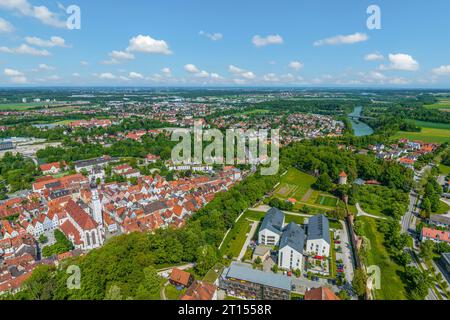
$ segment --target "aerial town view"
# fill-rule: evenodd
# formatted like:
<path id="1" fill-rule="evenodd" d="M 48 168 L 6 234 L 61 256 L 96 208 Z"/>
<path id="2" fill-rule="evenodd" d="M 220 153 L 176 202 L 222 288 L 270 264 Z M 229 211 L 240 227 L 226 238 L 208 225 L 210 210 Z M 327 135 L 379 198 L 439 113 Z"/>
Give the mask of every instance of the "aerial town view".
<path id="1" fill-rule="evenodd" d="M 450 2 L 362 1 L 239 1 L 174 0 L 160 1 L 70 1 L 0 0 L 0 310 L 12 301 L 57 300 L 139 300 L 173 304 L 174 313 L 214 318 L 208 303 L 247 307 L 222 311 L 240 315 L 274 315 L 269 304 L 277 299 L 296 308 L 309 301 L 334 300 L 333 306 L 371 300 L 419 300 L 443 303 L 450 300 L 450 48 L 446 21 Z M 205 307 L 190 307 L 193 300 Z"/>

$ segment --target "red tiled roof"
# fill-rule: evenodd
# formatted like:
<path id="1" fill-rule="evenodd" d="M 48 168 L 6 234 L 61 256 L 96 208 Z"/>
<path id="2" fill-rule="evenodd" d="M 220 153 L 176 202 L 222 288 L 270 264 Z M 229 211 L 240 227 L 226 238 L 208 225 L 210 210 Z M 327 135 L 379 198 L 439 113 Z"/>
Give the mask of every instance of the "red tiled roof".
<path id="1" fill-rule="evenodd" d="M 97 228 L 98 226 L 97 222 L 93 220 L 93 218 L 88 214 L 77 204 L 72 200 L 69 200 L 66 205 L 65 208 L 66 211 L 82 229 L 87 230 L 91 230 Z"/>
<path id="2" fill-rule="evenodd" d="M 305 300 L 340 300 L 333 292 L 332 290 L 326 287 L 321 287 L 319 288 L 315 288 L 310 290 L 305 293 Z"/>
<path id="3" fill-rule="evenodd" d="M 424 227 L 422 230 L 422 237 L 427 238 L 431 238 L 436 240 L 443 241 L 449 243 L 450 243 L 450 232 Z"/>
<path id="4" fill-rule="evenodd" d="M 79 232 L 77 230 L 73 224 L 68 220 L 67 221 L 63 223 L 60 227 L 61 231 L 66 235 L 66 237 L 70 239 L 72 235 L 74 244 L 78 245 L 82 244 Z"/>
<path id="5" fill-rule="evenodd" d="M 185 271 L 178 269 L 179 268 L 174 268 L 172 271 L 170 278 L 170 280 L 175 282 L 184 286 L 188 286 L 189 285 L 189 281 L 191 277 L 191 274 Z"/>
<path id="6" fill-rule="evenodd" d="M 214 285 L 210 284 L 206 282 L 195 281 L 187 290 L 185 294 L 185 295 L 182 296 L 180 300 L 212 300 L 213 296 L 217 289 L 218 288 Z"/>

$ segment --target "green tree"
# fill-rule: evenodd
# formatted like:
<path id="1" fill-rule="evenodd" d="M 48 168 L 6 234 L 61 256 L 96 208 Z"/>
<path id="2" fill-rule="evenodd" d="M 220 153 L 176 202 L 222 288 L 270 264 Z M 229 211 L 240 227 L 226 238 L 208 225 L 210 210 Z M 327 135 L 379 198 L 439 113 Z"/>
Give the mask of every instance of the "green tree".
<path id="1" fill-rule="evenodd" d="M 217 254 L 216 250 L 213 246 L 209 245 L 205 245 L 205 246 L 200 247 L 197 249 L 196 260 L 196 269 L 199 274 L 202 275 L 206 274 L 216 263 L 217 261 Z"/>
<path id="2" fill-rule="evenodd" d="M 148 300 L 159 299 L 159 294 L 161 282 L 161 277 L 157 273 L 156 269 L 151 266 L 145 268 L 143 272 L 144 274 L 144 278 L 139 286 L 138 286 L 135 297 L 138 300 Z"/>
<path id="3" fill-rule="evenodd" d="M 317 180 L 312 186 L 315 189 L 326 192 L 330 192 L 333 188 L 333 183 L 330 177 L 327 173 L 322 173 Z"/>
<path id="4" fill-rule="evenodd" d="M 123 300 L 122 294 L 121 293 L 121 289 L 118 285 L 114 284 L 113 285 L 112 284 L 107 292 L 104 300 L 112 300 L 116 301 L 119 300 Z"/>
<path id="5" fill-rule="evenodd" d="M 364 296 L 366 294 L 367 282 L 368 279 L 366 273 L 361 269 L 356 269 L 354 273 L 354 276 L 352 282 L 352 286 L 355 293 L 360 297 Z"/>
<path id="6" fill-rule="evenodd" d="M 36 267 L 33 273 L 29 279 L 25 281 L 23 287 L 25 291 L 29 296 L 30 300 L 51 300 L 53 297 L 53 293 L 57 286 L 57 283 L 53 273 L 55 271 L 54 266 L 42 265 L 37 267 Z"/>
<path id="7" fill-rule="evenodd" d="M 430 240 L 425 240 L 427 241 L 422 242 L 420 246 L 420 257 L 424 259 L 426 261 L 431 261 L 433 258 L 435 247 L 435 246 L 434 242 Z"/>
<path id="8" fill-rule="evenodd" d="M 45 244 L 48 242 L 48 238 L 43 234 L 41 234 L 38 240 L 40 242 L 38 243 Z"/>

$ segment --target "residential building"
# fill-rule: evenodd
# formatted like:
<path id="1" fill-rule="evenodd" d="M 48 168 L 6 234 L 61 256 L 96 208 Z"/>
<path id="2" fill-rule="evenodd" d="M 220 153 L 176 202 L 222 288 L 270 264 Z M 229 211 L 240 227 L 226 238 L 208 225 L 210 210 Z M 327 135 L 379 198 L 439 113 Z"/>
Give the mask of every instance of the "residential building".
<path id="1" fill-rule="evenodd" d="M 193 300 L 202 301 L 213 300 L 217 300 L 217 288 L 215 285 L 202 281 L 194 281 L 191 286 L 187 289 L 185 294 L 179 299 L 182 300 Z"/>
<path id="2" fill-rule="evenodd" d="M 310 217 L 308 221 L 307 231 L 307 235 L 306 252 L 309 254 L 316 255 L 324 257 L 328 257 L 330 254 L 330 245 L 331 243 L 330 238 L 329 221 L 323 214 Z"/>
<path id="3" fill-rule="evenodd" d="M 448 243 L 450 244 L 450 232 L 446 231 L 439 230 L 426 227 L 425 226 L 422 230 L 421 237 L 421 241 L 423 241 L 430 240 L 437 243 L 443 242 Z"/>
<path id="4" fill-rule="evenodd" d="M 314 288 L 310 290 L 308 290 L 305 294 L 305 300 L 340 300 L 335 294 L 332 290 L 326 287 L 322 287 L 318 288 Z"/>
<path id="5" fill-rule="evenodd" d="M 278 259 L 278 266 L 283 269 L 291 270 L 302 269 L 303 259 L 303 254 L 305 239 L 305 233 L 302 227 L 295 223 L 291 221 L 286 227 L 283 231 L 280 242 L 279 246 Z"/>
<path id="6" fill-rule="evenodd" d="M 173 268 L 172 272 L 169 279 L 170 283 L 176 286 L 182 286 L 186 288 L 190 287 L 194 280 L 194 277 L 189 273 L 185 271 L 181 270 L 177 268 Z"/>
<path id="7" fill-rule="evenodd" d="M 283 275 L 271 273 L 253 269 L 250 265 L 246 265 L 235 262 L 233 262 L 229 267 L 225 268 L 219 279 L 219 287 L 227 293 L 228 295 L 253 300 L 289 300 L 292 287 L 291 278 Z"/>
<path id="8" fill-rule="evenodd" d="M 259 245 L 274 246 L 278 245 L 282 234 L 285 221 L 285 216 L 283 212 L 276 208 L 271 208 L 267 213 L 263 220 L 260 230 L 258 234 L 258 241 Z"/>

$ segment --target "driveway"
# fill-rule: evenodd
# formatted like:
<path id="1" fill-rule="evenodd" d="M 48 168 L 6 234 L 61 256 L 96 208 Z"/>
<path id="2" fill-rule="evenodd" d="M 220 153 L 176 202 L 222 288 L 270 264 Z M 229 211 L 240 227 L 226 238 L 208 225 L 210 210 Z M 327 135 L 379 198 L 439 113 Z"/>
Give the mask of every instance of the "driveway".
<path id="1" fill-rule="evenodd" d="M 259 223 L 255 221 L 255 222 L 252 223 L 251 229 L 247 235 L 246 241 L 245 242 L 237 259 L 239 261 L 241 261 L 245 255 L 245 254 L 250 243 L 257 229 Z"/>
<path id="2" fill-rule="evenodd" d="M 343 229 L 336 231 L 336 235 L 339 235 L 341 242 L 342 253 L 336 252 L 336 259 L 342 259 L 344 266 L 345 278 L 347 283 L 351 283 L 353 279 L 354 273 L 354 265 L 353 252 L 351 246 L 350 239 L 347 226 L 345 222 L 341 221 Z"/>

